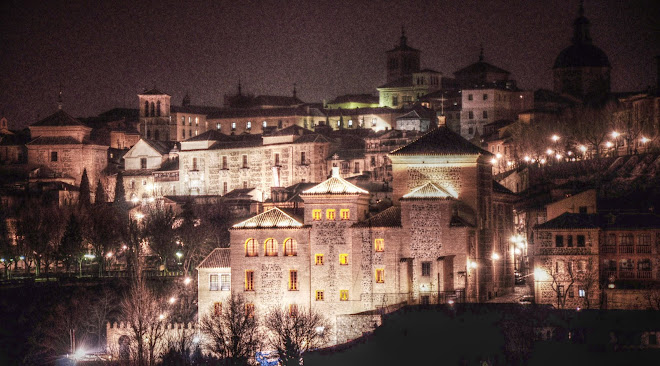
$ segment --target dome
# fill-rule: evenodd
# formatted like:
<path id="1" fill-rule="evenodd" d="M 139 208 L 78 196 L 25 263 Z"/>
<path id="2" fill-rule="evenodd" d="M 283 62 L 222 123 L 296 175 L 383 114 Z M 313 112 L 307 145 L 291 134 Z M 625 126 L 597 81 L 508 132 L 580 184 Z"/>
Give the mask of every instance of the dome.
<path id="1" fill-rule="evenodd" d="M 560 52 L 555 61 L 553 68 L 587 67 L 610 67 L 609 59 L 605 53 L 599 48 L 589 43 L 577 43 L 566 48 Z"/>

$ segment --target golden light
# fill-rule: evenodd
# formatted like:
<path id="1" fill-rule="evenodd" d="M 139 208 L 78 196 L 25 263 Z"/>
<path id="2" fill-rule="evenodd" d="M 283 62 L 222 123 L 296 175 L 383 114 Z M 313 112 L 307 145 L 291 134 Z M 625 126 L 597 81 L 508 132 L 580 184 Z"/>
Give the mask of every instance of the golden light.
<path id="1" fill-rule="evenodd" d="M 555 134 L 556 135 L 554 135 L 550 138 L 555 142 L 557 142 L 560 138 L 559 136 Z"/>
<path id="2" fill-rule="evenodd" d="M 491 256 L 491 259 L 494 260 L 498 260 L 500 259 L 500 255 L 497 253 L 493 252 Z"/>
<path id="3" fill-rule="evenodd" d="M 525 156 L 523 159 L 524 161 L 528 162 L 532 159 L 528 156 Z"/>
<path id="4" fill-rule="evenodd" d="M 514 251 L 514 252 L 516 255 L 520 255 L 522 253 L 520 249 L 518 248 L 517 247 Z"/>
<path id="5" fill-rule="evenodd" d="M 541 164 L 545 164 L 546 163 L 546 159 L 541 159 L 540 162 Z"/>
<path id="6" fill-rule="evenodd" d="M 551 149 L 547 149 L 546 151 L 547 155 L 551 155 L 555 152 Z"/>
<path id="7" fill-rule="evenodd" d="M 580 151 L 584 153 L 585 152 L 587 151 L 587 147 L 583 145 L 580 145 L 579 147 Z"/>
<path id="8" fill-rule="evenodd" d="M 556 154 L 556 159 L 558 160 L 562 159 L 562 155 L 560 154 Z"/>
<path id="9" fill-rule="evenodd" d="M 547 272 L 541 268 L 538 267 L 534 269 L 534 277 L 536 281 L 547 281 L 549 278 L 549 276 Z"/>
<path id="10" fill-rule="evenodd" d="M 113 253 L 112 252 L 108 252 L 106 255 L 107 258 L 111 258 L 113 255 Z"/>
<path id="11" fill-rule="evenodd" d="M 471 261 L 470 263 L 470 267 L 474 269 L 476 269 L 478 265 L 477 264 L 475 261 Z"/>
<path id="12" fill-rule="evenodd" d="M 159 317 L 160 320 L 162 320 L 166 317 L 165 316 L 164 314 L 160 314 Z"/>
<path id="13" fill-rule="evenodd" d="M 491 164 L 496 164 L 497 162 L 498 161 L 494 158 L 493 158 L 490 160 Z"/>
<path id="14" fill-rule="evenodd" d="M 512 166 L 513 164 L 513 162 L 509 161 L 507 161 L 507 166 Z"/>
<path id="15" fill-rule="evenodd" d="M 644 144 L 650 141 L 647 137 L 643 137 L 639 140 Z"/>
<path id="16" fill-rule="evenodd" d="M 616 131 L 613 131 L 611 134 L 614 139 L 615 137 L 615 139 L 619 137 L 620 135 L 621 134 Z"/>
<path id="17" fill-rule="evenodd" d="M 135 214 L 135 217 L 138 221 L 144 218 L 145 215 L 143 213 L 139 212 Z"/>
<path id="18" fill-rule="evenodd" d="M 131 202 L 135 204 L 139 202 L 139 199 L 137 197 L 133 197 L 131 200 Z"/>
<path id="19" fill-rule="evenodd" d="M 605 145 L 607 146 L 605 147 L 611 148 L 613 145 L 613 143 L 609 141 L 607 141 Z"/>
<path id="20" fill-rule="evenodd" d="M 190 277 L 186 277 L 183 282 L 184 282 L 185 285 L 187 285 L 191 283 L 191 279 Z"/>
<path id="21" fill-rule="evenodd" d="M 174 297 L 169 297 L 171 298 L 167 301 L 171 304 L 174 304 L 176 302 L 176 298 Z"/>
<path id="22" fill-rule="evenodd" d="M 499 153 L 497 153 L 496 156 L 497 159 L 499 159 L 503 156 Z"/>
<path id="23" fill-rule="evenodd" d="M 571 156 L 573 154 L 572 151 L 568 151 L 567 154 L 567 155 Z"/>

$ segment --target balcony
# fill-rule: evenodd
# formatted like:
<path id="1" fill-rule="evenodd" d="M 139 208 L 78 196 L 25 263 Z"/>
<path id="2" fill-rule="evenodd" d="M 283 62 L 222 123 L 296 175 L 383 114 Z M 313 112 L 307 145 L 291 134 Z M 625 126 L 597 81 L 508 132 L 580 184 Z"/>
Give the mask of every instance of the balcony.
<path id="1" fill-rule="evenodd" d="M 651 252 L 651 246 L 649 245 L 638 245 L 636 248 L 636 253 L 641 254 L 650 254 Z"/>
<path id="2" fill-rule="evenodd" d="M 637 278 L 640 279 L 651 279 L 652 275 L 651 277 L 652 272 L 649 270 L 640 270 L 638 271 L 637 272 Z"/>
<path id="3" fill-rule="evenodd" d="M 620 245 L 619 248 L 619 253 L 622 254 L 630 254 L 634 253 L 634 246 L 632 245 Z"/>
<path id="4" fill-rule="evenodd" d="M 615 254 L 616 252 L 616 246 L 612 245 L 605 245 L 601 246 L 601 253 L 608 254 Z"/>
<path id="5" fill-rule="evenodd" d="M 622 270 L 620 271 L 619 272 L 619 276 L 617 276 L 621 279 L 633 279 L 635 278 L 635 274 L 633 270 Z"/>

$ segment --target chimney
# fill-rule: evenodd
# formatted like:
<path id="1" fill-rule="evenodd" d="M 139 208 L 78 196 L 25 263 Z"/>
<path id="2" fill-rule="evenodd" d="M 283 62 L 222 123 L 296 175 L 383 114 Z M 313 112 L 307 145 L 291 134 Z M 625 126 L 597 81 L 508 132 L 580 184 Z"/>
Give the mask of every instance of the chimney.
<path id="1" fill-rule="evenodd" d="M 339 167 L 337 166 L 333 166 L 332 169 L 332 177 L 340 177 L 339 171 Z"/>

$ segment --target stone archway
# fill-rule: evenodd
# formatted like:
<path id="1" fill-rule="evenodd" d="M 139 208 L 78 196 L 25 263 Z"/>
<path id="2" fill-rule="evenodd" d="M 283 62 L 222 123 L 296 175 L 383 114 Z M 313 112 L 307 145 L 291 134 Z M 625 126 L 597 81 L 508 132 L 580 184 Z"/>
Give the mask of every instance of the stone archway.
<path id="1" fill-rule="evenodd" d="M 130 345 L 131 341 L 130 339 L 127 335 L 123 335 L 119 338 L 118 342 L 119 350 L 119 359 L 122 360 L 129 360 L 130 358 Z"/>

